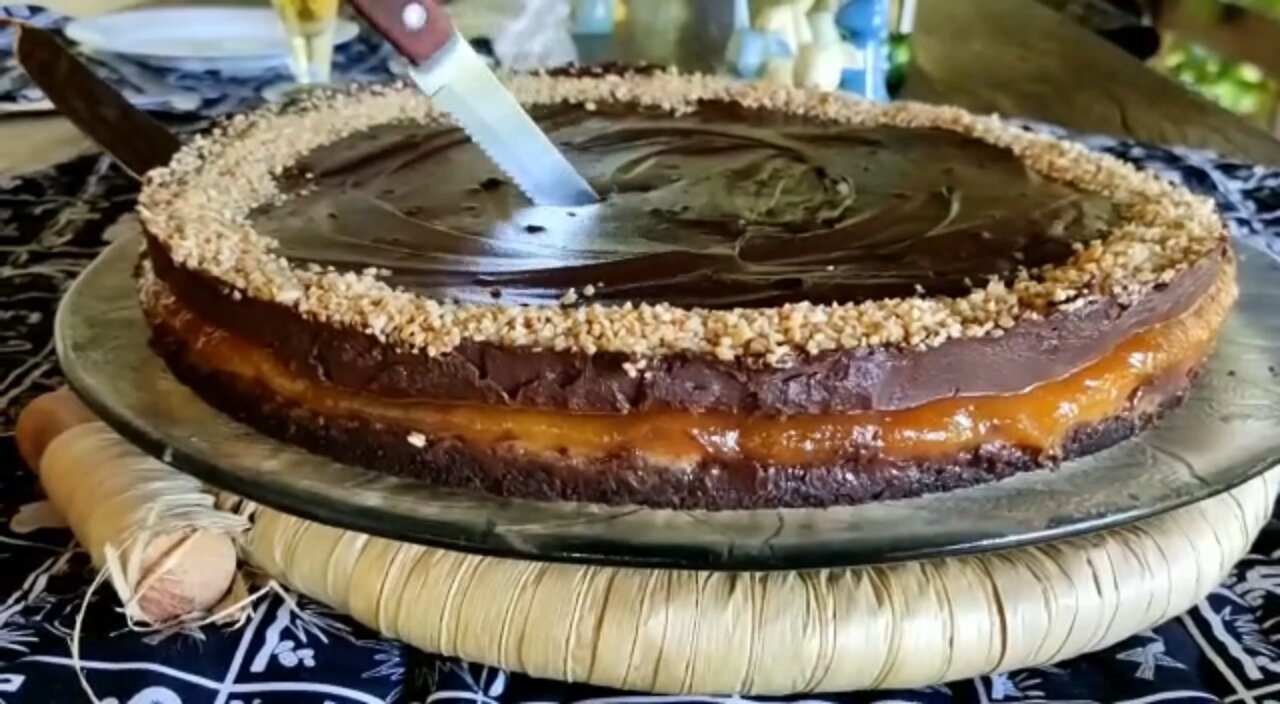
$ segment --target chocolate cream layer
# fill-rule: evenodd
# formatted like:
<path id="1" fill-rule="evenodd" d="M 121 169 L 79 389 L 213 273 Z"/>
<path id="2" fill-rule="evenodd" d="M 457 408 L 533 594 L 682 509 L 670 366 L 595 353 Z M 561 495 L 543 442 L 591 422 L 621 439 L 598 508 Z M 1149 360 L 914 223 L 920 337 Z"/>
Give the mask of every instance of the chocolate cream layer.
<path id="1" fill-rule="evenodd" d="M 302 161 L 289 177 L 307 185 L 287 202 L 258 211 L 254 227 L 280 241 L 280 252 L 293 259 L 346 269 L 384 268 L 390 282 L 438 299 L 567 306 L 573 297 L 608 304 L 649 301 L 704 308 L 760 307 L 804 301 L 820 304 L 917 295 L 958 295 L 1019 270 L 1064 261 L 1077 243 L 1099 238 L 1116 217 L 1109 199 L 1041 178 L 1006 150 L 948 131 L 830 126 L 727 104 L 710 104 L 685 117 L 611 106 L 541 109 L 537 119 L 604 198 L 585 209 L 533 207 L 458 130 L 415 126 L 384 127 L 323 148 Z M 603 412 L 673 409 L 785 414 L 902 409 L 944 397 L 1014 393 L 1081 368 L 1136 332 L 1185 312 L 1214 283 L 1227 252 L 1218 252 L 1138 301 L 1099 300 L 983 338 L 954 340 L 930 349 L 874 348 L 830 352 L 799 359 L 787 368 L 687 355 L 650 360 L 640 374 L 620 355 L 542 351 L 468 343 L 437 357 L 394 350 L 363 333 L 313 323 L 274 303 L 230 299 L 205 276 L 172 267 L 161 247 L 152 247 L 158 273 L 188 305 L 220 326 L 267 347 L 297 373 L 350 389 L 391 397 Z"/>

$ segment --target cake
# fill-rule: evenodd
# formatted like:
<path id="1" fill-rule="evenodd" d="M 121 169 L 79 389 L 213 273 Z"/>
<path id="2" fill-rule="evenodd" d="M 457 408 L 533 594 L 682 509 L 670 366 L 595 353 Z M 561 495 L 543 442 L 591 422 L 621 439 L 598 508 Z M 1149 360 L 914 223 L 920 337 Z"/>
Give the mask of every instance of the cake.
<path id="1" fill-rule="evenodd" d="M 310 97 L 305 104 L 240 116 L 184 147 L 171 164 L 148 175 L 138 203 L 147 244 L 138 272 L 140 298 L 158 351 L 175 375 L 208 403 L 271 436 L 347 463 L 444 487 L 510 497 L 701 509 L 825 506 L 905 497 L 974 485 L 1099 451 L 1138 432 L 1179 401 L 1200 368 L 1235 297 L 1234 263 L 1223 223 L 1211 202 L 1106 155 L 955 108 L 908 103 L 879 106 L 832 95 L 664 72 L 647 74 L 531 75 L 508 78 L 508 85 L 600 195 L 600 204 L 577 208 L 534 207 L 426 98 L 403 86 Z"/>

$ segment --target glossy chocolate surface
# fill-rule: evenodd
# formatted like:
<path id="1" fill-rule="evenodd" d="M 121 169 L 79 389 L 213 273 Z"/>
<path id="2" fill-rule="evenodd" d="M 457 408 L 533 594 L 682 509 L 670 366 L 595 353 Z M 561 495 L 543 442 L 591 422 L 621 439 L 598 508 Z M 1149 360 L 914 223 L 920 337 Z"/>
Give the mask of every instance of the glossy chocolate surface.
<path id="1" fill-rule="evenodd" d="M 922 294 L 961 294 L 991 277 L 1066 259 L 1074 242 L 1096 238 L 1112 217 L 1109 200 L 1040 178 L 1008 151 L 949 131 L 834 126 L 722 104 L 711 104 L 686 117 L 605 106 L 590 112 L 575 106 L 541 110 L 537 119 L 605 199 L 587 208 L 533 207 L 458 130 L 413 126 L 384 127 L 323 148 L 299 164 L 299 172 L 314 175 L 313 190 L 256 214 L 256 227 L 281 241 L 283 255 L 347 268 L 384 267 L 394 272 L 390 281 L 436 298 L 481 302 L 554 303 L 570 288 L 594 287 L 596 301 L 647 301 L 706 307 L 769 306 L 798 301 L 825 303 Z"/>
<path id="2" fill-rule="evenodd" d="M 404 126 L 379 128 L 320 149 L 282 177 L 296 197 L 255 213 L 256 228 L 279 239 L 285 255 L 346 268 L 386 267 L 393 282 L 438 298 L 516 304 L 553 304 L 570 288 L 595 287 L 595 301 L 648 300 L 700 306 L 762 306 L 794 301 L 858 301 L 879 296 L 964 293 L 984 278 L 1063 259 L 1074 241 L 1093 238 L 1114 214 L 1110 200 L 1037 177 L 1011 152 L 947 131 L 840 127 L 715 103 L 680 118 L 638 108 L 554 108 L 536 114 L 606 200 L 586 209 L 533 208 L 457 130 Z M 1074 372 L 1140 330 L 1186 312 L 1209 288 L 1230 256 L 1225 247 L 1135 301 L 1099 296 L 1041 319 L 1023 320 L 1002 335 L 957 339 L 932 348 L 850 348 L 801 358 L 785 368 L 697 355 L 673 355 L 650 360 L 642 375 L 626 370 L 624 355 L 529 349 L 468 341 L 438 356 L 396 349 L 361 331 L 318 323 L 276 303 L 230 298 L 215 280 L 175 265 L 154 239 L 150 250 L 157 273 L 185 303 L 220 326 L 268 347 L 300 375 L 383 397 L 604 413 L 674 409 L 780 415 L 904 409 L 941 398 L 1015 393 Z"/>

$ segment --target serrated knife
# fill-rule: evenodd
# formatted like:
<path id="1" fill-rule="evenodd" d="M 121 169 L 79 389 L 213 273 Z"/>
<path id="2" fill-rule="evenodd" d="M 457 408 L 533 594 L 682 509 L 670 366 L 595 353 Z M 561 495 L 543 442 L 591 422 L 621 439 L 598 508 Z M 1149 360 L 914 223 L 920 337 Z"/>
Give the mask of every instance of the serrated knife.
<path id="1" fill-rule="evenodd" d="M 597 196 L 585 179 L 579 174 L 453 26 L 452 22 L 437 0 L 351 0 L 355 10 L 411 63 L 410 76 L 435 105 L 445 111 L 520 189 L 537 205 L 579 206 L 597 202 Z"/>

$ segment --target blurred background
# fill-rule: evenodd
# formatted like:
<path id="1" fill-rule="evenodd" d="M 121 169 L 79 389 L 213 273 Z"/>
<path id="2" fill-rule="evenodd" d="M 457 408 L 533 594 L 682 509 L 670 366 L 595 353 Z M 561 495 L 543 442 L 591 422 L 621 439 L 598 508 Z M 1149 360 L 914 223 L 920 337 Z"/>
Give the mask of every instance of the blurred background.
<path id="1" fill-rule="evenodd" d="M 1280 135 L 1280 0 L 1069 0 L 1039 0 L 1097 31 L 1161 71 L 1226 108 L 1253 121 L 1274 134 Z"/>
<path id="2" fill-rule="evenodd" d="M 1280 0 L 1025 0 L 1048 5 L 1072 20 L 1088 27 L 1154 68 L 1276 135 L 1280 135 Z M 707 51 L 708 37 L 700 34 L 694 46 L 687 46 L 689 33 L 680 29 L 691 22 L 713 22 L 724 31 L 711 31 L 710 43 L 728 41 L 729 25 L 722 17 L 735 0 L 607 0 L 614 3 L 615 33 L 603 38 L 578 38 L 578 51 L 582 60 L 618 55 L 618 42 L 628 43 L 623 55 L 661 60 L 674 55 L 689 67 L 706 70 L 712 58 L 722 55 L 720 51 Z M 95 15 L 137 5 L 193 4 L 160 0 L 46 0 L 42 5 L 72 15 Z M 220 0 L 219 4 L 268 5 L 268 0 Z M 479 0 L 451 0 L 456 12 Z"/>

